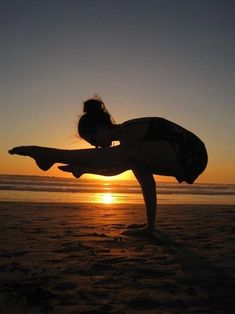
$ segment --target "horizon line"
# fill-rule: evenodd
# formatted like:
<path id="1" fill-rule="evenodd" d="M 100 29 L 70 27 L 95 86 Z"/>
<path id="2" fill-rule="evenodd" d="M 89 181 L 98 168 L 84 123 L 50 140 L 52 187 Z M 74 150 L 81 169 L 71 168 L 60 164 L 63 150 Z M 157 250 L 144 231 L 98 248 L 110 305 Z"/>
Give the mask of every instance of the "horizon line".
<path id="1" fill-rule="evenodd" d="M 40 177 L 51 178 L 64 179 L 68 179 L 68 180 L 72 179 L 76 180 L 76 178 L 74 177 L 68 177 L 47 175 L 29 174 L 16 174 L 0 173 L 0 176 L 5 176 L 32 177 Z M 208 184 L 213 185 L 219 185 L 217 184 L 224 185 L 235 185 L 235 181 L 234 183 L 216 182 L 196 182 L 191 185 L 195 184 L 199 184 L 204 185 Z M 79 180 L 86 181 L 102 181 L 102 179 L 94 178 L 79 178 Z M 116 181 L 121 181 L 137 182 L 137 180 L 133 179 L 118 179 L 117 177 Z M 178 182 L 170 181 L 165 181 L 161 180 L 157 182 L 160 183 L 179 184 Z M 107 180 L 108 176 L 106 177 L 105 177 L 104 181 Z M 187 183 L 183 182 L 181 184 L 185 184 L 189 185 Z M 109 180 L 111 181 L 115 181 L 114 179 Z M 153 175 L 156 176 L 158 175 Z"/>

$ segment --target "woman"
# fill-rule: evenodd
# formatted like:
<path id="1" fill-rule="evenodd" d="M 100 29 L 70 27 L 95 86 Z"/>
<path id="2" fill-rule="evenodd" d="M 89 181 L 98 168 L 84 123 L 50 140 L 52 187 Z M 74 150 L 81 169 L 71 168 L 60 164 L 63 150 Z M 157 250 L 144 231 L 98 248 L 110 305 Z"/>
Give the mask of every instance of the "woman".
<path id="1" fill-rule="evenodd" d="M 78 124 L 78 129 L 79 135 L 98 149 L 65 150 L 34 146 L 23 146 L 14 148 L 8 153 L 23 155 L 34 158 L 38 166 L 43 170 L 47 170 L 55 163 L 60 163 L 67 164 L 58 167 L 63 171 L 72 172 L 75 177 L 79 177 L 84 173 L 89 173 L 110 176 L 118 174 L 131 169 L 141 186 L 146 207 L 147 217 L 147 225 L 143 228 L 137 229 L 137 231 L 130 230 L 126 233 L 138 233 L 151 234 L 155 231 L 156 208 L 156 190 L 155 181 L 153 175 L 155 174 L 175 177 L 179 183 L 185 181 L 191 185 L 207 166 L 207 154 L 206 149 L 202 141 L 194 134 L 180 126 L 163 118 L 154 117 L 134 119 L 125 122 L 121 124 L 115 124 L 111 116 L 106 109 L 104 104 L 101 99 L 93 98 L 84 102 L 83 113 Z M 111 146 L 113 141 L 119 141 L 121 145 Z"/>

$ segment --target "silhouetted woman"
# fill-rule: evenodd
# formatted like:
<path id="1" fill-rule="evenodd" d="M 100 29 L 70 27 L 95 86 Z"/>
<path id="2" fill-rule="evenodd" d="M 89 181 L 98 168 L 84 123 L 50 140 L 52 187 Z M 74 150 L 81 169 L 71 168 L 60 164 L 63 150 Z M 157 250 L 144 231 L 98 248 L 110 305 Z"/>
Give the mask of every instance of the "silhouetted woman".
<path id="1" fill-rule="evenodd" d="M 156 187 L 153 175 L 174 176 L 180 184 L 183 180 L 191 185 L 204 170 L 207 164 L 207 154 L 205 146 L 201 140 L 191 132 L 176 124 L 163 118 L 155 117 L 148 117 L 130 120 L 120 124 L 115 124 L 111 116 L 106 109 L 104 104 L 101 99 L 92 98 L 84 102 L 83 114 L 79 120 L 78 127 L 78 131 L 80 136 L 97 149 L 66 150 L 35 146 L 23 146 L 14 148 L 8 153 L 23 155 L 32 157 L 42 170 L 47 170 L 55 163 L 67 164 L 58 167 L 63 171 L 72 172 L 74 176 L 78 178 L 84 173 L 89 173 L 110 176 L 119 174 L 127 170 L 131 170 L 140 184 L 145 202 L 147 215 L 147 226 L 133 231 L 129 230 L 127 233 L 151 233 L 155 230 L 156 208 Z M 111 146 L 113 141 L 119 141 L 121 145 Z"/>

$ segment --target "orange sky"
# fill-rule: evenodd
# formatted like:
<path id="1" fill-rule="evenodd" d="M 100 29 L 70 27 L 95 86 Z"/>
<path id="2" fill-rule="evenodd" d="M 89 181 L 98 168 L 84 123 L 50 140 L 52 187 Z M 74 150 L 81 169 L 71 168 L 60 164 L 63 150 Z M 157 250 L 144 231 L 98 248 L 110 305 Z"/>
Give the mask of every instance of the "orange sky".
<path id="1" fill-rule="evenodd" d="M 176 1 L 102 1 L 74 1 L 69 4 L 65 1 L 45 1 L 42 6 L 32 2 L 13 1 L 15 5 L 9 5 L 7 1 L 1 6 L 2 45 L 0 50 L 2 83 L 0 85 L 0 173 L 44 175 L 30 159 L 8 155 L 7 151 L 14 146 L 33 145 L 63 148 L 83 148 L 85 144 L 76 138 L 76 125 L 82 102 L 97 93 L 101 96 L 117 123 L 137 117 L 152 116 L 164 117 L 181 125 L 198 135 L 206 145 L 209 157 L 208 167 L 197 182 L 235 183 L 235 144 L 234 140 L 235 128 L 234 120 L 235 112 L 235 101 L 234 72 L 235 64 L 234 5 L 223 1 L 184 1 L 182 6 Z M 54 166 L 46 175 L 62 175 Z"/>

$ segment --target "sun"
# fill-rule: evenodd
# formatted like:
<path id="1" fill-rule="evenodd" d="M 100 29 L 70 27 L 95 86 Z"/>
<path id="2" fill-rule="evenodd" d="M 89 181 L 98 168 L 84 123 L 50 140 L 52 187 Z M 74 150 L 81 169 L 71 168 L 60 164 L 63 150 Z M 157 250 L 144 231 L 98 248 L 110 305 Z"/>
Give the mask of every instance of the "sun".
<path id="1" fill-rule="evenodd" d="M 103 202 L 106 204 L 110 204 L 114 201 L 113 200 L 112 194 L 108 193 L 105 193 L 103 196 Z"/>

